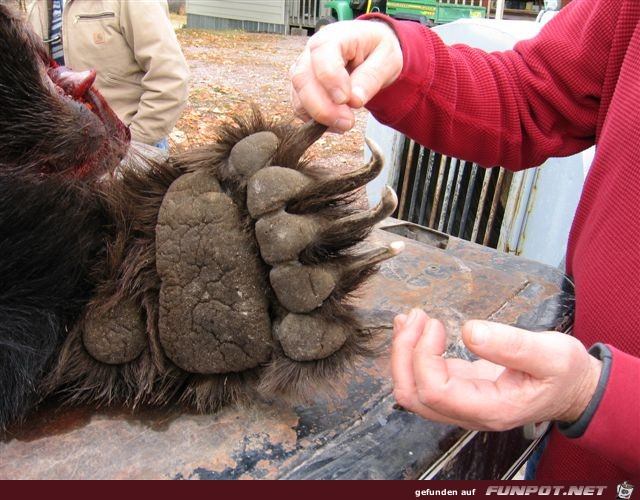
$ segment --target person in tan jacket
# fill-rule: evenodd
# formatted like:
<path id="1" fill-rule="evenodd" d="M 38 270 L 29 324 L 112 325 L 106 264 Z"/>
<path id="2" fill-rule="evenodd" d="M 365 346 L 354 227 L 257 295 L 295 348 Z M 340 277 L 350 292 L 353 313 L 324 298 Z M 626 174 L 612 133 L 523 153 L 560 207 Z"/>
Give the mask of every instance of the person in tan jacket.
<path id="1" fill-rule="evenodd" d="M 95 85 L 124 123 L 129 126 L 133 140 L 167 149 L 166 138 L 176 123 L 186 103 L 188 88 L 189 70 L 168 15 L 167 0 L 61 0 L 63 4 L 62 15 L 62 43 L 64 64 L 77 71 L 95 68 L 97 74 Z M 18 0 L 19 4 L 37 33 L 46 41 L 51 40 L 51 22 L 52 0 Z"/>

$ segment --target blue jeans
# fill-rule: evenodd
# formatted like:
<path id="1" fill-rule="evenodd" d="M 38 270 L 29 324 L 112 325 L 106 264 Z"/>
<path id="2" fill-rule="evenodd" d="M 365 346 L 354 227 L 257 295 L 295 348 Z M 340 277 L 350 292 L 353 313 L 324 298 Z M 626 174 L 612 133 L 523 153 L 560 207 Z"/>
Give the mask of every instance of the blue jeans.
<path id="1" fill-rule="evenodd" d="M 169 149 L 169 144 L 167 138 L 163 138 L 154 145 L 155 147 L 160 149 L 164 151 L 168 151 Z"/>
<path id="2" fill-rule="evenodd" d="M 525 475 L 524 480 L 534 480 L 536 475 L 538 465 L 542 455 L 547 445 L 549 437 L 548 433 L 541 441 L 536 448 L 529 458 L 526 464 Z"/>

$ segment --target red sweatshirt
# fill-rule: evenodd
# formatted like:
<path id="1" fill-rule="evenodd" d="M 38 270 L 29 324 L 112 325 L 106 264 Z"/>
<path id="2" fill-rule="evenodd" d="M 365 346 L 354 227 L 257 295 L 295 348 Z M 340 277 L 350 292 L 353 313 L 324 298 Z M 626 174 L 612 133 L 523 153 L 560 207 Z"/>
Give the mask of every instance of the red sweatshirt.
<path id="1" fill-rule="evenodd" d="M 612 355 L 604 390 L 586 428 L 576 437 L 568 437 L 555 425 L 538 470 L 538 479 L 623 480 L 640 476 L 640 0 L 574 0 L 543 28 L 536 38 L 519 42 L 512 51 L 488 53 L 461 45 L 446 47 L 433 32 L 416 23 L 388 20 L 398 35 L 404 54 L 404 68 L 399 78 L 366 105 L 378 120 L 400 131 L 429 148 L 487 166 L 499 165 L 515 170 L 541 164 L 547 157 L 572 155 L 596 143 L 596 153 L 582 193 L 569 238 L 567 267 L 576 284 L 575 335 L 588 347 L 597 342 L 607 344 Z"/>

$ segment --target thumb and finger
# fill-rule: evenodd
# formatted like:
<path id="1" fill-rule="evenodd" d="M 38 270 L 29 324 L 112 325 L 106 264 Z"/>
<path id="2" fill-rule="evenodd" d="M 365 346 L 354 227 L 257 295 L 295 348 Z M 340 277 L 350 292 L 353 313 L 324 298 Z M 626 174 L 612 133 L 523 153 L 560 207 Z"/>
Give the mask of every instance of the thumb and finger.
<path id="1" fill-rule="evenodd" d="M 444 325 L 438 320 L 429 318 L 423 311 L 414 309 L 409 315 L 396 317 L 392 350 L 392 373 L 394 384 L 394 397 L 401 406 L 426 418 L 446 423 L 451 423 L 471 428 L 483 428 L 482 423 L 473 421 L 473 417 L 482 412 L 485 399 L 483 395 L 495 391 L 487 391 L 480 386 L 492 383 L 486 380 L 472 381 L 473 377 L 456 375 L 457 369 L 451 370 L 451 361 L 442 357 L 446 347 L 447 339 Z M 461 375 L 471 368 L 471 363 L 465 362 L 465 366 L 460 369 Z"/>
<path id="2" fill-rule="evenodd" d="M 569 336 L 556 332 L 535 333 L 507 325 L 477 320 L 467 322 L 462 328 L 462 337 L 468 348 L 483 360 L 471 363 L 467 361 L 446 359 L 442 357 L 446 344 L 446 333 L 442 324 L 419 310 L 413 310 L 408 316 L 398 315 L 394 322 L 394 340 L 392 346 L 392 371 L 396 400 L 405 407 L 426 417 L 443 422 L 457 422 L 468 428 L 506 429 L 528 421 L 547 420 L 575 420 L 590 400 L 600 375 L 600 362 L 590 356 L 580 342 Z M 498 407 L 505 409 L 504 414 L 495 415 Z M 506 366 L 505 379 L 499 373 Z M 539 380 L 540 384 L 532 384 L 532 380 Z"/>
<path id="3" fill-rule="evenodd" d="M 571 351 L 577 341 L 564 334 L 556 332 L 533 332 L 503 324 L 477 320 L 473 320 L 466 323 L 462 329 L 463 341 L 470 351 L 482 358 L 496 364 L 527 373 L 535 378 L 542 379 L 566 370 L 565 358 Z"/>
<path id="4" fill-rule="evenodd" d="M 468 348 L 478 355 L 488 360 L 528 375 L 541 382 L 536 400 L 545 404 L 546 418 L 551 420 L 574 421 L 580 416 L 595 393 L 602 369 L 602 362 L 589 354 L 583 344 L 573 337 L 559 332 L 536 333 L 501 324 L 481 321 L 470 321 L 463 328 L 463 338 Z M 507 383 L 518 383 L 518 372 L 510 371 L 511 380 Z"/>
<path id="5" fill-rule="evenodd" d="M 348 105 L 336 103 L 333 96 L 327 89 L 328 83 L 322 79 L 338 80 L 342 77 L 349 79 L 346 70 L 342 68 L 345 74 L 341 75 L 340 70 L 332 69 L 335 75 L 318 78 L 314 69 L 309 47 L 307 47 L 292 66 L 289 73 L 291 84 L 291 100 L 295 111 L 298 116 L 305 120 L 312 118 L 336 131 L 342 131 L 350 129 L 355 123 L 353 113 Z"/>
<path id="6" fill-rule="evenodd" d="M 466 322 L 462 329 L 463 341 L 470 351 L 486 361 L 502 366 L 527 373 L 537 378 L 544 378 L 558 370 L 558 360 L 562 358 L 573 339 L 563 334 L 554 332 L 536 333 L 499 323 L 477 320 Z M 440 358 L 446 347 L 446 334 L 443 326 L 439 321 L 432 319 L 423 311 L 414 308 L 409 315 L 398 315 L 394 321 L 394 340 L 391 351 L 399 361 L 410 361 L 418 345 L 419 355 Z"/>
<path id="7" fill-rule="evenodd" d="M 351 109 L 361 107 L 385 86 L 395 79 L 400 72 L 402 65 L 402 55 L 399 44 L 391 29 L 382 23 L 373 23 L 365 21 L 353 21 L 345 27 L 343 22 L 329 26 L 311 39 L 304 51 L 290 70 L 292 86 L 292 99 L 297 113 L 302 116 L 307 115 L 337 131 L 345 131 L 353 127 L 355 123 Z"/>

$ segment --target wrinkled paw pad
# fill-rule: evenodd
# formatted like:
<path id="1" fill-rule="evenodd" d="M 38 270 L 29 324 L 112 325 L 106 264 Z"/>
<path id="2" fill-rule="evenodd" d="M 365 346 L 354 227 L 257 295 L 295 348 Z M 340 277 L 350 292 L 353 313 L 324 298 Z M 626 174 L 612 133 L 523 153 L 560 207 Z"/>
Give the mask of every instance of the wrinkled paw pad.
<path id="1" fill-rule="evenodd" d="M 138 307 L 131 302 L 120 302 L 107 311 L 92 310 L 86 315 L 82 339 L 87 352 L 94 358 L 99 361 L 110 365 L 127 363 L 136 359 L 147 346 L 146 331 Z"/>
<path id="2" fill-rule="evenodd" d="M 163 284 L 160 289 L 159 338 L 165 353 L 177 366 L 188 372 L 206 374 L 236 372 L 256 367 L 269 359 L 271 352 L 271 325 L 266 294 L 265 272 L 256 256 L 257 250 L 236 204 L 220 190 L 216 181 L 209 172 L 200 171 L 184 175 L 175 181 L 166 193 L 159 214 L 156 232 L 156 267 Z"/>

